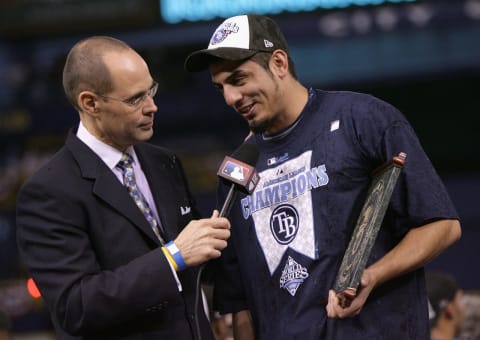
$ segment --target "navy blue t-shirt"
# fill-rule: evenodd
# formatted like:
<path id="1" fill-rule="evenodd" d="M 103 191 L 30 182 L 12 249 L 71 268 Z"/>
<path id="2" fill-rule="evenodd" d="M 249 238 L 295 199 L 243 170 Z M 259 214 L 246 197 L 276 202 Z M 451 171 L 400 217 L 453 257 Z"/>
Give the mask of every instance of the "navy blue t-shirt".
<path id="1" fill-rule="evenodd" d="M 258 133 L 247 142 L 258 144 L 260 154 L 256 167 L 261 180 L 251 195 L 241 195 L 234 204 L 230 216 L 233 231 L 228 246 L 223 252 L 216 277 L 215 308 L 224 313 L 251 309 L 259 339 L 427 339 L 429 332 L 424 274 L 420 269 L 387 282 L 372 292 L 359 316 L 345 319 L 327 319 L 324 302 L 333 286 L 341 262 L 368 190 L 373 170 L 403 152 L 407 154 L 406 161 L 395 188 L 383 223 L 367 263 L 375 262 L 396 245 L 410 229 L 444 218 L 459 218 L 440 179 L 422 148 L 411 126 L 400 112 L 390 105 L 372 96 L 350 92 L 332 92 L 310 89 L 308 102 L 301 115 L 293 125 L 275 136 L 266 137 Z M 227 189 L 220 185 L 218 202 L 223 202 Z"/>

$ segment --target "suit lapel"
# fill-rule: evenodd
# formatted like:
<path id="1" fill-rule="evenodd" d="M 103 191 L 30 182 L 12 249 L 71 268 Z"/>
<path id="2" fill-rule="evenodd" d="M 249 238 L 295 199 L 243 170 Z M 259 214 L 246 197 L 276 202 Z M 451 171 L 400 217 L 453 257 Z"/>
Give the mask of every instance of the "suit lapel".
<path id="1" fill-rule="evenodd" d="M 158 154 L 154 155 L 140 145 L 137 145 L 135 149 L 143 170 L 145 174 L 151 190 L 165 235 L 166 240 L 171 240 L 178 234 L 177 225 L 178 225 L 177 214 L 178 207 L 174 198 L 177 194 L 175 190 L 177 183 L 172 182 L 176 177 L 173 173 L 175 165 L 171 159 L 162 154 Z"/>
<path id="2" fill-rule="evenodd" d="M 77 161 L 83 177 L 94 181 L 93 190 L 93 194 L 108 204 L 120 214 L 130 220 L 135 227 L 158 244 L 161 244 L 152 230 L 148 222 L 138 208 L 126 189 L 120 182 L 113 173 L 99 157 L 87 146 L 74 135 L 71 131 L 67 138 L 66 145 L 72 153 L 74 157 Z"/>

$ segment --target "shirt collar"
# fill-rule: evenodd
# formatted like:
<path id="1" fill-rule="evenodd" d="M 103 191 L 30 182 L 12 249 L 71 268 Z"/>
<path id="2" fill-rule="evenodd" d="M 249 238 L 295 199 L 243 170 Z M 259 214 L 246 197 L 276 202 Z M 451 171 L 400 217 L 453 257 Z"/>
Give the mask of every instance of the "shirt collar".
<path id="1" fill-rule="evenodd" d="M 309 88 L 308 91 L 308 99 L 306 104 L 299 116 L 292 124 L 279 132 L 276 133 L 272 135 L 269 135 L 265 133 L 262 133 L 262 139 L 266 141 L 277 140 L 284 138 L 292 132 L 304 116 L 304 113 L 306 109 L 312 101 L 314 97 L 315 93 L 313 88 Z"/>
<path id="2" fill-rule="evenodd" d="M 114 169 L 117 164 L 120 160 L 122 156 L 122 152 L 103 142 L 89 132 L 85 127 L 81 121 L 80 121 L 76 136 L 90 148 L 93 152 L 99 156 L 102 160 L 110 169 Z M 138 161 L 136 155 L 132 146 L 127 148 L 126 152 L 132 155 L 134 163 Z"/>

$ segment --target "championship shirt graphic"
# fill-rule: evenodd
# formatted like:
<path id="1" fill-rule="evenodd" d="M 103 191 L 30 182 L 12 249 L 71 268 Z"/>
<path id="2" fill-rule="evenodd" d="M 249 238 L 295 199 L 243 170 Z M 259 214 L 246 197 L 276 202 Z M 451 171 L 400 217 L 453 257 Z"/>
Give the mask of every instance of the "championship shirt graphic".
<path id="1" fill-rule="evenodd" d="M 308 151 L 275 167 L 267 169 L 259 173 L 260 180 L 254 192 L 240 200 L 244 219 L 247 219 L 252 216 L 257 237 L 265 257 L 271 276 L 276 271 L 285 252 L 289 248 L 312 259 L 316 259 L 317 253 L 315 247 L 313 212 L 311 191 L 327 184 L 329 180 L 325 165 L 311 166 L 311 159 L 312 151 Z M 297 290 L 292 288 L 295 284 L 287 285 L 287 279 L 282 287 L 287 289 L 290 293 Z M 301 281 L 296 281 L 299 285 L 308 275 L 305 270 L 306 275 Z M 291 258 L 290 264 L 296 262 Z"/>

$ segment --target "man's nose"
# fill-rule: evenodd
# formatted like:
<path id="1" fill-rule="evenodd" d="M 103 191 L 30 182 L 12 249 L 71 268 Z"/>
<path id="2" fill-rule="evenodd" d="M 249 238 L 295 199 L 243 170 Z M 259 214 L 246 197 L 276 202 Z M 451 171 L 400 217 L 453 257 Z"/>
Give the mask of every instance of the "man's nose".
<path id="1" fill-rule="evenodd" d="M 144 107 L 144 111 L 151 113 L 152 112 L 157 112 L 158 108 L 153 97 L 149 96 L 148 95 L 145 99 Z"/>
<path id="2" fill-rule="evenodd" d="M 223 89 L 223 93 L 226 104 L 230 106 L 234 106 L 241 98 L 242 97 L 240 91 L 231 86 L 225 86 Z"/>

